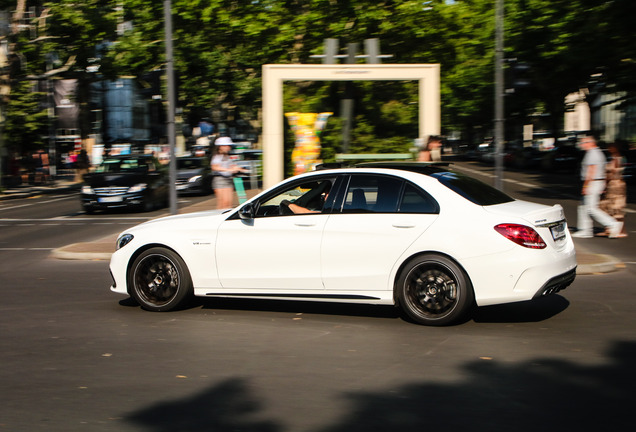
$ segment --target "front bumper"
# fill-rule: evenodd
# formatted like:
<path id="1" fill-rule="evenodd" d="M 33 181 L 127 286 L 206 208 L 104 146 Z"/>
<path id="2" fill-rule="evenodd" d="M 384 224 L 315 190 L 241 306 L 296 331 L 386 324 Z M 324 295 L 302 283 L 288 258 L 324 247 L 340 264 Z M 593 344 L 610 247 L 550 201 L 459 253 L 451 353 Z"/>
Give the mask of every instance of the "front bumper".
<path id="1" fill-rule="evenodd" d="M 109 195 L 87 194 L 82 194 L 81 199 L 83 207 L 98 210 L 103 210 L 128 207 L 135 207 L 143 205 L 146 200 L 144 193 L 133 193 L 131 194 Z"/>

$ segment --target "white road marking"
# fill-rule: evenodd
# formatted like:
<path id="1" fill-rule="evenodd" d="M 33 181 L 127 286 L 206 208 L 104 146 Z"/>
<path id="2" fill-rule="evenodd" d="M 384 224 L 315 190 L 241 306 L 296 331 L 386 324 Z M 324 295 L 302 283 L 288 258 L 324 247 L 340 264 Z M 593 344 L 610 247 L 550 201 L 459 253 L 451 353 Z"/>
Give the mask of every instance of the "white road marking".
<path id="1" fill-rule="evenodd" d="M 39 247 L 23 248 L 25 247 L 19 248 L 18 247 L 12 248 L 8 247 L 6 248 L 0 247 L 0 251 L 50 251 L 55 249 L 57 248 L 47 248 Z"/>
<path id="2" fill-rule="evenodd" d="M 72 195 L 74 196 L 58 196 L 48 200 L 35 203 L 28 203 L 17 205 L 2 207 L 1 206 L 0 211 L 16 209 L 26 207 L 42 204 L 50 203 L 60 201 L 72 199 L 77 199 L 77 195 Z"/>
<path id="3" fill-rule="evenodd" d="M 121 220 L 130 221 L 144 221 L 152 219 L 151 217 L 118 217 L 117 219 L 111 218 L 89 218 L 77 217 L 61 216 L 63 217 L 44 218 L 40 219 L 26 218 L 0 218 L 0 222 L 60 222 L 64 223 L 87 222 L 109 221 L 111 223 L 125 223 L 123 222 L 117 222 Z"/>

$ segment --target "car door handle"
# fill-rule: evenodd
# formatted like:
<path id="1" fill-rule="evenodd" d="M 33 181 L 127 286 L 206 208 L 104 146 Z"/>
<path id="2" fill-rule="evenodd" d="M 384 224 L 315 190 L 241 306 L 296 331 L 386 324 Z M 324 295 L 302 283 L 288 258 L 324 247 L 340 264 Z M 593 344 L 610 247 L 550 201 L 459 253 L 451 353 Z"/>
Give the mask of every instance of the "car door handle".
<path id="1" fill-rule="evenodd" d="M 297 222 L 293 224 L 300 227 L 311 227 L 316 225 L 315 223 L 311 222 Z"/>
<path id="2" fill-rule="evenodd" d="M 406 222 L 397 222 L 392 224 L 393 227 L 398 228 L 403 228 L 401 229 L 410 228 L 414 228 L 416 225 L 413 223 L 405 221 Z"/>

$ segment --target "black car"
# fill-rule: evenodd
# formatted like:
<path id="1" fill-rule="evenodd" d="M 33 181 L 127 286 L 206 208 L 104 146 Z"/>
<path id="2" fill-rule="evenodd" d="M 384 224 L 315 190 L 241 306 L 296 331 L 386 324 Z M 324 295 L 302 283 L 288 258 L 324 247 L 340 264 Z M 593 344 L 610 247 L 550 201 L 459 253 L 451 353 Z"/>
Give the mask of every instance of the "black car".
<path id="1" fill-rule="evenodd" d="M 106 157 L 94 172 L 84 176 L 84 185 L 81 191 L 82 206 L 87 213 L 92 213 L 98 210 L 104 210 L 120 208 L 129 208 L 135 210 L 146 211 L 167 206 L 169 199 L 169 179 L 167 169 L 152 155 L 123 155 Z"/>
<path id="2" fill-rule="evenodd" d="M 564 145 L 562 146 L 557 146 L 545 153 L 542 162 L 542 169 L 555 172 L 559 171 L 562 172 L 574 173 L 579 170 L 581 161 L 584 155 L 582 150 L 572 145 Z"/>
<path id="3" fill-rule="evenodd" d="M 207 157 L 185 156 L 187 157 L 180 157 L 176 159 L 177 174 L 176 185 L 176 189 L 178 193 L 210 194 L 212 190 L 212 175 L 210 163 Z"/>

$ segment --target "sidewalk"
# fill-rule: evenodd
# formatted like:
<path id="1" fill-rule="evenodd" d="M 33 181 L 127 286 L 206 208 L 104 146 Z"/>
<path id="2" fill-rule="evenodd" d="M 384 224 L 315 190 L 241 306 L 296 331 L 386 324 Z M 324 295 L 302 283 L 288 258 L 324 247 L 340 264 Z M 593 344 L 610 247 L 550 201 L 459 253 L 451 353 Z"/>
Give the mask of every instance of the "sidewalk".
<path id="1" fill-rule="evenodd" d="M 47 185 L 36 185 L 38 186 L 30 185 L 18 186 L 1 191 L 0 192 L 0 201 L 22 198 L 28 198 L 33 196 L 57 193 L 69 190 L 79 190 L 81 187 L 81 183 L 78 183 L 72 180 L 64 179 L 56 180 Z"/>
<path id="2" fill-rule="evenodd" d="M 111 255 L 115 250 L 115 245 L 117 233 L 91 242 L 83 242 L 70 244 L 52 251 L 52 257 L 59 259 L 74 260 L 109 260 Z M 592 253 L 582 246 L 574 239 L 578 262 L 577 275 L 583 275 L 609 273 L 624 267 L 624 264 L 612 256 Z M 80 185 L 71 181 L 56 181 L 52 186 L 42 186 L 22 187 L 6 190 L 0 194 L 0 201 L 13 198 L 22 198 L 44 194 L 48 194 L 75 189 L 79 189 Z M 216 208 L 216 199 L 213 197 L 197 204 L 180 209 L 179 214 L 214 209 Z M 249 199 L 260 191 L 256 190 L 247 190 L 247 194 Z"/>

